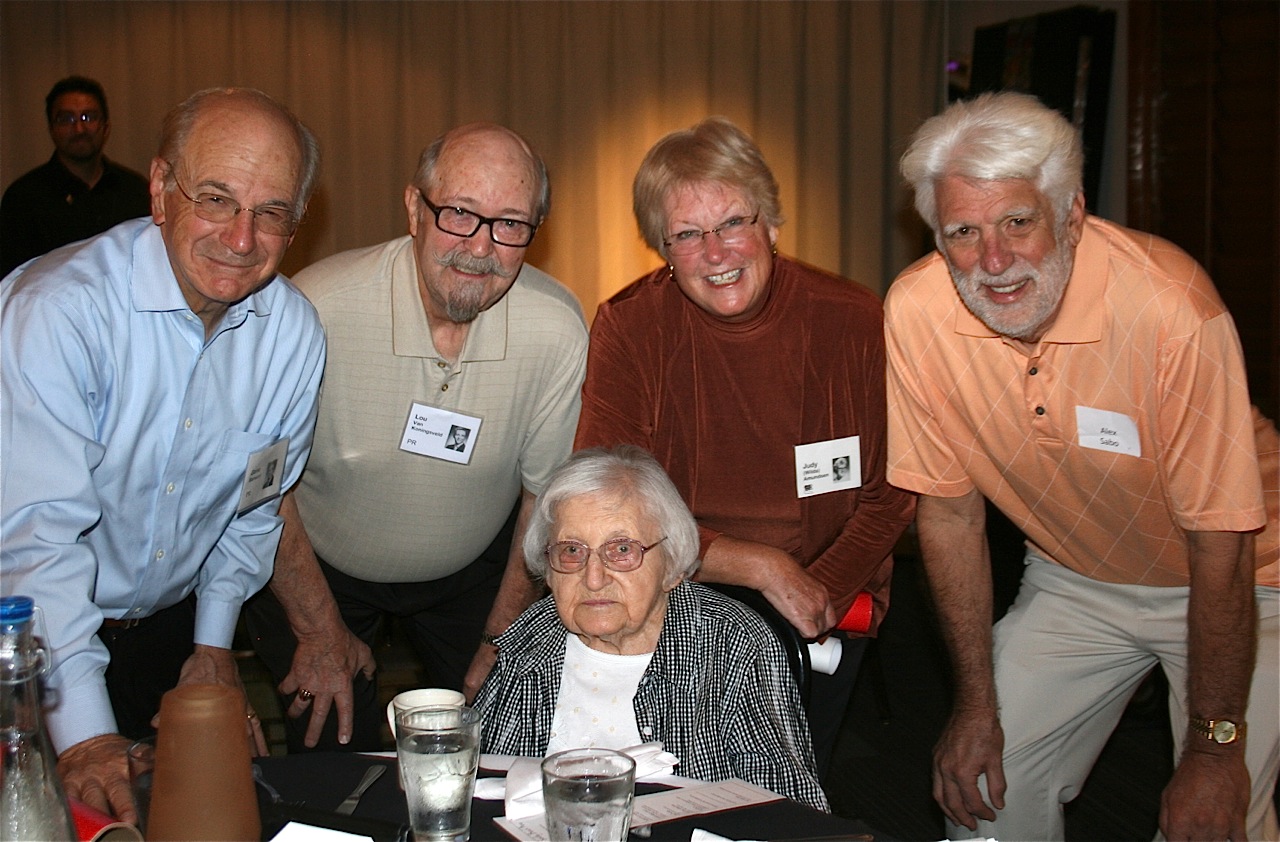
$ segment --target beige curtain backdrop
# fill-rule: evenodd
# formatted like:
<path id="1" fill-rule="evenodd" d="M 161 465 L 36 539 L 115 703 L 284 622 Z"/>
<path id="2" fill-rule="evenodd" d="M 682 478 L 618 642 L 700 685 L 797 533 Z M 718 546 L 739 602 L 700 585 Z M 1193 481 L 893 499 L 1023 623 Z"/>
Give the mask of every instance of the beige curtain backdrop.
<path id="1" fill-rule="evenodd" d="M 922 239 L 894 166 L 907 136 L 938 105 L 942 74 L 942 3 L 905 0 L 848 2 L 250 2 L 0 2 L 0 181 L 4 186 L 51 154 L 42 99 L 56 79 L 75 72 L 97 78 L 108 91 L 112 126 L 107 155 L 145 173 L 164 111 L 196 89 L 219 85 L 257 86 L 287 103 L 318 134 L 324 154 L 317 196 L 283 266 L 288 273 L 337 251 L 381 242 L 407 232 L 401 194 L 422 148 L 438 133 L 463 122 L 482 119 L 502 123 L 525 135 L 544 156 L 553 176 L 553 209 L 528 258 L 576 291 L 590 319 L 598 302 L 660 262 L 639 238 L 630 207 L 630 182 L 646 150 L 660 136 L 714 114 L 728 116 L 756 138 L 781 185 L 785 217 L 779 249 L 882 291 L 895 273 L 921 253 Z"/>

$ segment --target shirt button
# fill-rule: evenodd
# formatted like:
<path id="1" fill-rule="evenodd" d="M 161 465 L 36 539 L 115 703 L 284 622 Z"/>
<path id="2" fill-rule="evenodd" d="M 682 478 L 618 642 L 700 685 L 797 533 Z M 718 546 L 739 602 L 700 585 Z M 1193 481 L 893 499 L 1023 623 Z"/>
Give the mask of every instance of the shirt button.
<path id="1" fill-rule="evenodd" d="M 193 423 L 192 419 L 188 418 L 184 420 L 184 428 L 189 429 L 192 427 Z"/>
<path id="2" fill-rule="evenodd" d="M 447 364 L 443 361 L 439 361 L 438 360 L 437 365 L 440 369 L 445 369 Z"/>
<path id="3" fill-rule="evenodd" d="M 450 386 L 446 383 L 441 386 L 441 390 L 444 391 L 448 391 L 449 387 Z"/>
<path id="4" fill-rule="evenodd" d="M 165 554 L 163 549 L 161 549 L 156 552 L 155 557 L 158 560 L 162 560 Z"/>
<path id="5" fill-rule="evenodd" d="M 641 733 L 645 736 L 652 736 L 652 728 L 648 726 L 644 726 L 646 727 L 641 728 Z"/>
<path id="6" fill-rule="evenodd" d="M 1035 413 L 1039 416 L 1045 415 L 1045 410 L 1043 406 L 1037 406 L 1035 409 Z"/>
<path id="7" fill-rule="evenodd" d="M 166 487 L 166 493 L 171 495 L 175 489 L 175 484 L 171 482 Z"/>

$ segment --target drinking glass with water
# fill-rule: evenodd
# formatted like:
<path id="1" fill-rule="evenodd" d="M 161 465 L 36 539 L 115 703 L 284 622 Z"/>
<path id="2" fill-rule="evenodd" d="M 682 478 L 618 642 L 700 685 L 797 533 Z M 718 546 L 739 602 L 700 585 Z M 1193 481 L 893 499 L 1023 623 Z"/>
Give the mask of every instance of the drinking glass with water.
<path id="1" fill-rule="evenodd" d="M 437 705 L 412 708 L 399 713 L 396 718 L 397 756 L 405 789 L 414 839 L 418 842 L 467 842 L 470 835 L 471 805 L 479 757 L 480 735 L 480 717 L 474 709 L 465 706 Z"/>
<path id="2" fill-rule="evenodd" d="M 628 836 L 635 781 L 635 761 L 621 752 L 604 749 L 573 749 L 548 756 L 542 763 L 542 777 L 548 839 L 554 842 L 623 842 Z"/>

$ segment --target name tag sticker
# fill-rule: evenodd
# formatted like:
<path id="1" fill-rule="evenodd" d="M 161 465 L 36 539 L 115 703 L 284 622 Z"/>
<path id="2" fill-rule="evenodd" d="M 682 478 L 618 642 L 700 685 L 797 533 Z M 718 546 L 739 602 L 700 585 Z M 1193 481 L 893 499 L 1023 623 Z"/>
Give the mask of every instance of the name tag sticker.
<path id="1" fill-rule="evenodd" d="M 415 402 L 411 408 L 400 446 L 400 450 L 460 464 L 469 464 L 482 421 L 481 418 L 438 408 Z"/>
<path id="2" fill-rule="evenodd" d="M 1076 413 L 1078 444 L 1082 447 L 1118 453 L 1136 457 L 1141 457 L 1141 444 L 1137 425 L 1132 418 L 1121 413 L 1081 406 L 1076 406 Z"/>
<path id="3" fill-rule="evenodd" d="M 272 499 L 280 495 L 289 438 L 285 437 L 276 442 L 249 455 L 237 513 L 243 514 L 267 500 Z"/>
<path id="4" fill-rule="evenodd" d="M 860 436 L 851 436 L 832 440 L 794 446 L 795 456 L 797 495 L 801 498 L 860 487 L 862 483 L 860 461 Z"/>

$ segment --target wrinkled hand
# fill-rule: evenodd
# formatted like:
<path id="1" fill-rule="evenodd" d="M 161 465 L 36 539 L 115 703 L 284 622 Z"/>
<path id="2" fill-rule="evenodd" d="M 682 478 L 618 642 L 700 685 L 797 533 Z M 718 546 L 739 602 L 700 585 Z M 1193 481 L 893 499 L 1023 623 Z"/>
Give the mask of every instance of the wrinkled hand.
<path id="1" fill-rule="evenodd" d="M 268 748 L 259 717 L 249 704 L 240 677 L 239 668 L 230 650 L 218 647 L 196 644 L 193 654 L 184 662 L 178 682 L 178 686 L 189 684 L 213 684 L 231 687 L 239 693 L 246 715 L 246 736 L 249 742 L 251 755 L 267 756 Z M 151 722 L 152 727 L 160 728 L 160 716 L 158 712 Z"/>
<path id="2" fill-rule="evenodd" d="M 57 769 L 67 795 L 95 808 L 114 815 L 122 821 L 134 824 L 138 821 L 130 787 L 126 752 L 133 741 L 119 734 L 104 734 L 82 741 L 65 750 L 58 758 Z"/>
<path id="3" fill-rule="evenodd" d="M 336 708 L 338 723 L 338 741 L 342 744 L 349 743 L 353 730 L 354 700 L 352 681 L 357 673 L 363 672 L 366 678 L 372 678 L 376 669 L 376 663 L 370 648 L 347 628 L 343 626 L 328 632 L 299 636 L 290 671 L 279 685 L 279 691 L 286 695 L 305 689 L 314 695 L 310 700 L 296 695 L 286 714 L 292 718 L 300 717 L 310 706 L 311 714 L 304 740 L 305 746 L 314 747 L 317 743 L 331 707 Z"/>
<path id="4" fill-rule="evenodd" d="M 806 638 L 815 638 L 834 627 L 838 620 L 825 588 L 787 555 L 784 562 L 776 565 L 766 584 L 760 590 L 774 608 Z"/>
<path id="5" fill-rule="evenodd" d="M 1006 784 L 1003 772 L 1002 759 L 1004 737 L 998 718 L 994 713 L 956 711 L 953 715 L 934 750 L 933 767 L 933 796 L 949 820 L 976 831 L 978 818 L 989 821 L 996 819 L 995 810 L 1003 809 Z M 979 775 L 985 775 L 991 804 L 985 801 L 978 786 Z"/>
<path id="6" fill-rule="evenodd" d="M 1162 795 L 1159 825 L 1166 839 L 1172 842 L 1188 840 L 1231 840 L 1238 842 L 1247 838 L 1246 822 L 1250 796 L 1250 776 L 1245 766 L 1243 749 L 1238 746 L 1226 749 L 1207 746 L 1203 748 L 1188 747 Z"/>
<path id="7" fill-rule="evenodd" d="M 482 685 L 495 664 L 498 652 L 497 648 L 489 644 L 482 643 L 473 658 L 464 680 L 464 693 L 468 706 L 473 702 Z"/>

